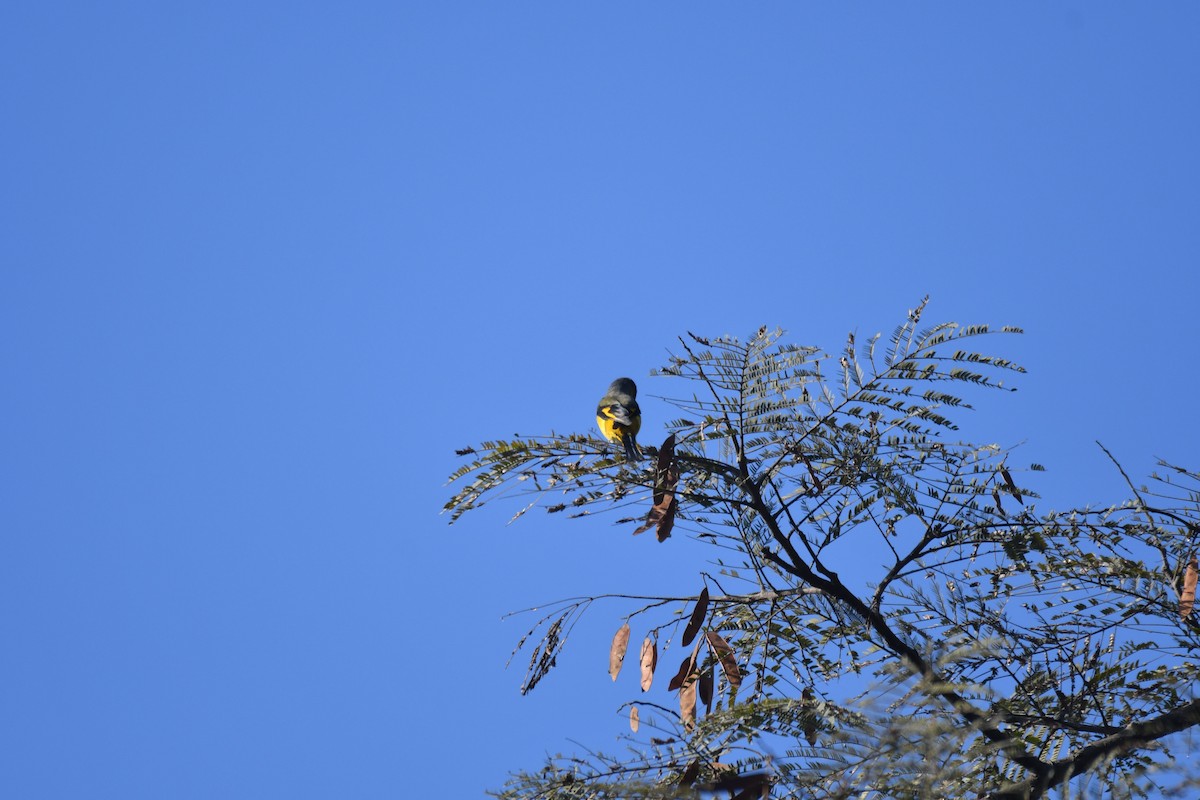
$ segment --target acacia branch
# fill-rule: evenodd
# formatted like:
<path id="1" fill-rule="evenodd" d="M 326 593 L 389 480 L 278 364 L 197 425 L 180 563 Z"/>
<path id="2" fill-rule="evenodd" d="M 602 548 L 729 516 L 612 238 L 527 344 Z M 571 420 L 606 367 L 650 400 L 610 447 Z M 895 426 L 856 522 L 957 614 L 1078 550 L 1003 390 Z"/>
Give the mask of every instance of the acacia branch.
<path id="1" fill-rule="evenodd" d="M 1189 703 L 1145 722 L 1131 723 L 1120 731 L 1081 748 L 1075 756 L 1050 763 L 1026 781 L 1008 787 L 990 795 L 990 800 L 1038 800 L 1049 790 L 1078 775 L 1086 773 L 1100 762 L 1110 760 L 1161 738 L 1200 724 L 1200 700 L 1194 700 Z"/>
<path id="2" fill-rule="evenodd" d="M 868 605 L 842 583 L 835 572 L 823 570 L 828 577 L 822 577 L 800 559 L 790 541 L 767 506 L 757 485 L 752 480 L 743 484 L 750 495 L 750 504 L 770 530 L 774 539 L 788 553 L 789 559 L 785 560 L 770 551 L 765 552 L 767 557 L 789 573 L 846 605 L 879 636 L 890 651 L 901 657 L 913 673 L 925 680 L 934 690 L 934 694 L 942 698 L 969 724 L 976 727 L 987 739 L 1001 748 L 1010 760 L 1039 775 L 1045 768 L 1045 762 L 1027 752 L 1018 738 L 999 729 L 996 719 L 985 714 L 958 693 L 948 687 L 947 683 L 932 665 L 926 661 L 920 652 L 897 634 L 880 611 Z"/>

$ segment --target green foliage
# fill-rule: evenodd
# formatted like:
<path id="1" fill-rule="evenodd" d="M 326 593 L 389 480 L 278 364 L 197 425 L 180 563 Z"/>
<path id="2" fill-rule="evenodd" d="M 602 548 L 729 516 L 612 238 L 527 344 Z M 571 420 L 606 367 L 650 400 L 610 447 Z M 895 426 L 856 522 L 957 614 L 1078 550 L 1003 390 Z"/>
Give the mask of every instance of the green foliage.
<path id="1" fill-rule="evenodd" d="M 574 517 L 617 508 L 638 524 L 655 500 L 673 492 L 678 502 L 674 526 L 715 547 L 705 630 L 718 632 L 734 649 L 742 684 L 737 688 L 714 648 L 670 652 L 686 614 L 671 613 L 689 598 L 624 599 L 641 605 L 622 615 L 662 641 L 667 662 L 694 652 L 696 674 L 714 675 L 718 687 L 694 724 L 660 701 L 640 700 L 650 734 L 631 735 L 627 752 L 551 758 L 541 772 L 514 774 L 500 797 L 695 797 L 699 790 L 757 791 L 763 780 L 777 797 L 1040 797 L 1058 786 L 1131 797 L 1195 784 L 1196 776 L 1181 766 L 1164 775 L 1173 736 L 1200 723 L 1200 704 L 1194 693 L 1200 624 L 1181 614 L 1182 573 L 1196 549 L 1200 475 L 1167 464 L 1154 492 L 1130 487 L 1131 497 L 1108 508 L 1039 509 L 1037 493 L 1017 480 L 1041 471 L 1041 465 L 1011 466 L 1011 451 L 952 439 L 953 419 L 979 391 L 1005 389 L 1003 378 L 1024 372 L 1016 363 L 972 349 L 976 340 L 1020 331 L 947 323 L 921 328 L 923 301 L 887 339 L 848 340 L 837 355 L 783 341 L 782 332 L 762 329 L 747 341 L 688 335 L 657 375 L 680 385 L 668 400 L 681 414 L 666 426 L 673 443 L 653 465 L 629 466 L 598 437 L 569 434 L 489 442 L 462 452 L 473 459 L 451 477 L 466 484 L 445 505 L 452 520 L 498 496 L 520 497 L 519 516 L 536 507 Z M 525 690 L 547 676 L 573 622 L 600 597 L 552 608 L 529 632 L 536 641 Z"/>

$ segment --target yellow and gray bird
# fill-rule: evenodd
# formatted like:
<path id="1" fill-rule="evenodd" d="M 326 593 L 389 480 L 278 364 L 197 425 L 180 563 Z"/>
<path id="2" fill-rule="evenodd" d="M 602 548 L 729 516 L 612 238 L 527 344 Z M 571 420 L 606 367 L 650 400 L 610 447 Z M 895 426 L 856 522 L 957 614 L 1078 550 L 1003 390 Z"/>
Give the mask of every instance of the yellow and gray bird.
<path id="1" fill-rule="evenodd" d="M 639 461 L 643 457 L 635 438 L 641 426 L 641 412 L 636 400 L 637 387 L 632 379 L 621 377 L 612 382 L 604 396 L 600 401 L 596 413 L 597 423 L 602 434 L 609 441 L 623 445 L 627 461 Z"/>

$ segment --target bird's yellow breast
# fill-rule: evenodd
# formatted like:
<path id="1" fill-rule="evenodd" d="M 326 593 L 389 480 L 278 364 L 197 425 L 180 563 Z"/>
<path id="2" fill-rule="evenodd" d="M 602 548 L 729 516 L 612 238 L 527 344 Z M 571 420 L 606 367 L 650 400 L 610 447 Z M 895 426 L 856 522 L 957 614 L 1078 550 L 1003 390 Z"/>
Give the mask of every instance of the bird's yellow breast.
<path id="1" fill-rule="evenodd" d="M 636 434 L 640 429 L 641 420 L 640 416 L 634 416 L 628 426 L 618 422 L 613 417 L 606 415 L 602 410 L 597 415 L 596 420 L 601 433 L 607 440 L 616 443 L 621 443 L 626 432 Z"/>

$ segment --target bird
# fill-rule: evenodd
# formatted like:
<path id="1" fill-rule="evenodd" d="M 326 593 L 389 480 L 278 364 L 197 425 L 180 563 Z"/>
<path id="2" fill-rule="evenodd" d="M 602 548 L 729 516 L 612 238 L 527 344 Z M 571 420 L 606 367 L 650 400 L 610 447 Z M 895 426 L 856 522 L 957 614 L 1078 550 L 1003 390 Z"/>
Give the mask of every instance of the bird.
<path id="1" fill-rule="evenodd" d="M 641 426 L 641 412 L 636 400 L 637 387 L 633 380 L 623 376 L 613 381 L 597 407 L 596 414 L 597 423 L 602 434 L 609 441 L 623 445 L 626 461 L 640 461 L 643 456 L 636 440 L 636 436 Z"/>

